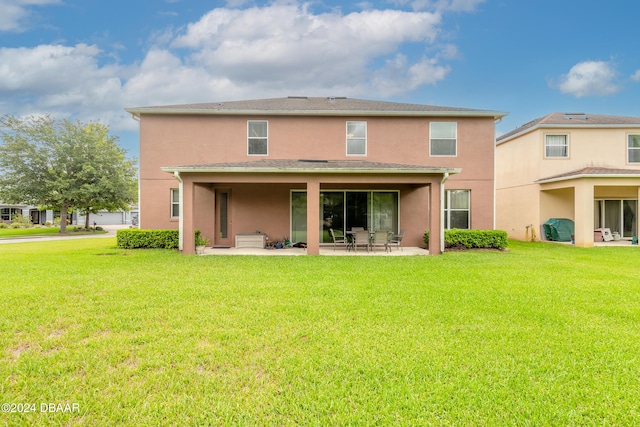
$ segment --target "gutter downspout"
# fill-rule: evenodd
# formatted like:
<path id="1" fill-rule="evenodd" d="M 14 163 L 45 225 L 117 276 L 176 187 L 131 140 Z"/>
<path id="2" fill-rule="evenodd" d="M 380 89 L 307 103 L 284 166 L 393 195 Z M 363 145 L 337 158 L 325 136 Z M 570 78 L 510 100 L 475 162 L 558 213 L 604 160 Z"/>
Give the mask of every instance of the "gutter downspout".
<path id="1" fill-rule="evenodd" d="M 449 172 L 445 172 L 443 178 L 441 182 L 440 191 L 440 200 L 441 204 L 440 211 L 440 249 L 442 254 L 445 248 L 444 229 L 444 217 L 445 213 L 444 209 L 445 205 L 444 201 L 445 199 L 445 194 L 444 183 L 448 180 L 449 176 Z"/>
<path id="2" fill-rule="evenodd" d="M 184 203 L 183 202 L 183 181 L 180 175 L 179 171 L 174 171 L 174 176 L 179 183 L 179 250 L 182 251 L 183 249 L 183 242 L 184 230 L 183 223 L 184 219 L 183 210 Z"/>

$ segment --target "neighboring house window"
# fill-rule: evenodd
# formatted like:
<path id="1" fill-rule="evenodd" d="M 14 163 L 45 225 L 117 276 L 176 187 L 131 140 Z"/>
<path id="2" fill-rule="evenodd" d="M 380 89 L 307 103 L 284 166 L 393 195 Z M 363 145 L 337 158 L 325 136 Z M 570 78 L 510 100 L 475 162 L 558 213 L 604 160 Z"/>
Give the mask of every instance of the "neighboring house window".
<path id="1" fill-rule="evenodd" d="M 171 218 L 178 218 L 179 216 L 179 189 L 177 188 L 172 188 L 171 191 Z"/>
<path id="2" fill-rule="evenodd" d="M 628 135 L 628 163 L 640 163 L 640 135 Z"/>
<path id="3" fill-rule="evenodd" d="M 348 121 L 347 124 L 347 155 L 366 155 L 367 122 Z"/>
<path id="4" fill-rule="evenodd" d="M 444 229 L 470 229 L 470 190 L 447 190 L 445 193 L 445 220 Z"/>
<path id="5" fill-rule="evenodd" d="M 22 209 L 16 208 L 1 208 L 0 211 L 0 220 L 5 221 L 12 221 L 15 216 L 18 215 L 22 215 Z"/>
<path id="6" fill-rule="evenodd" d="M 430 122 L 430 156 L 457 156 L 457 122 Z"/>
<path id="7" fill-rule="evenodd" d="M 545 158 L 568 158 L 568 139 L 567 135 L 545 135 Z"/>
<path id="8" fill-rule="evenodd" d="M 268 121 L 248 121 L 248 155 L 268 155 Z"/>

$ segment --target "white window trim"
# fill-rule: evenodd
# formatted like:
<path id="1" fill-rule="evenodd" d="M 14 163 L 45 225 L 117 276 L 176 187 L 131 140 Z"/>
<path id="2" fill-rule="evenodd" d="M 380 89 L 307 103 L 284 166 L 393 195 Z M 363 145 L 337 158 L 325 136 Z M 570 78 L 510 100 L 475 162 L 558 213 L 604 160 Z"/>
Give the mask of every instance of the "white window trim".
<path id="1" fill-rule="evenodd" d="M 629 144 L 631 135 L 632 136 L 639 136 L 640 138 L 640 133 L 631 133 L 627 134 L 627 142 L 626 140 L 627 146 L 627 151 L 626 149 L 627 157 L 627 163 L 629 164 L 636 165 L 640 164 L 640 161 L 631 161 L 630 158 L 630 150 L 636 150 L 640 151 L 640 147 L 630 147 Z"/>
<path id="2" fill-rule="evenodd" d="M 247 120 L 247 156 L 269 156 L 269 120 Z M 254 154 L 250 153 L 249 145 L 250 139 L 264 139 L 266 138 L 267 142 L 267 150 L 266 154 Z M 249 133 L 250 123 L 266 123 L 267 127 L 267 133 L 266 137 L 259 137 L 251 136 Z"/>
<path id="3" fill-rule="evenodd" d="M 570 159 L 570 139 L 569 134 L 563 133 L 546 133 L 544 135 L 543 154 L 545 159 Z M 566 156 L 547 156 L 547 136 L 564 136 L 566 144 L 567 154 Z M 558 145 L 553 147 L 559 147 Z"/>
<path id="4" fill-rule="evenodd" d="M 170 218 L 172 219 L 176 219 L 180 218 L 180 215 L 176 216 L 172 213 L 174 213 L 174 205 L 178 205 L 178 212 L 180 212 L 180 189 L 178 188 L 171 188 L 170 191 Z M 178 192 L 178 202 L 174 202 L 174 192 Z"/>
<path id="5" fill-rule="evenodd" d="M 349 156 L 367 156 L 368 150 L 368 121 L 348 120 L 345 125 L 345 133 L 346 137 L 345 141 L 346 155 Z M 364 138 L 350 138 L 348 132 L 349 124 L 351 123 L 364 123 L 365 127 L 365 133 Z M 364 145 L 365 147 L 364 154 L 353 154 L 349 153 L 349 139 L 364 139 Z"/>
<path id="6" fill-rule="evenodd" d="M 457 132 L 457 122 L 429 122 L 429 157 L 457 157 L 458 150 L 457 149 L 457 143 L 458 139 Z M 433 154 L 432 149 L 432 139 L 433 141 L 432 132 L 432 125 L 435 123 L 450 123 L 455 125 L 455 138 L 436 138 L 439 139 L 448 139 L 454 141 L 454 148 L 455 154 L 449 155 Z"/>
<path id="7" fill-rule="evenodd" d="M 448 227 L 444 229 L 451 229 L 451 212 L 468 212 L 467 221 L 468 219 L 467 228 L 465 229 L 471 229 L 471 189 L 450 189 L 445 191 L 446 203 L 442 203 L 446 206 L 444 209 L 444 213 L 446 217 L 446 223 Z M 468 196 L 468 208 L 463 209 L 457 208 L 452 208 L 451 203 L 450 196 L 452 191 L 466 191 Z"/>

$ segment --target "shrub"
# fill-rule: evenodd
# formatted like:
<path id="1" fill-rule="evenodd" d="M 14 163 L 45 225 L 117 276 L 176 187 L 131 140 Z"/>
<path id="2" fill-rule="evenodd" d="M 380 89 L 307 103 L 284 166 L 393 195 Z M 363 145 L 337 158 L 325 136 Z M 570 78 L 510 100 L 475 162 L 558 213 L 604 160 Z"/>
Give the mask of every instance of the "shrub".
<path id="1" fill-rule="evenodd" d="M 7 223 L 3 222 L 0 221 L 0 229 L 7 228 L 10 226 Z"/>
<path id="2" fill-rule="evenodd" d="M 129 229 L 121 229 L 116 232 L 117 240 L 117 247 L 127 249 L 146 248 L 177 249 L 179 245 L 179 234 L 178 230 L 151 230 Z"/>
<path id="3" fill-rule="evenodd" d="M 464 248 L 468 249 L 483 248 L 504 249 L 508 246 L 507 233 L 501 230 L 469 230 L 453 229 L 444 231 L 445 248 Z M 424 232 L 424 243 L 429 247 L 429 229 Z"/>
<path id="4" fill-rule="evenodd" d="M 27 228 L 32 226 L 33 225 L 28 217 L 18 214 L 19 215 L 14 215 L 12 218 L 12 228 L 18 228 L 22 227 Z M 14 226 L 15 223 L 18 226 Z"/>
<path id="5" fill-rule="evenodd" d="M 208 243 L 208 239 L 202 235 L 200 230 L 195 228 L 194 232 L 194 236 L 195 246 L 206 246 Z"/>

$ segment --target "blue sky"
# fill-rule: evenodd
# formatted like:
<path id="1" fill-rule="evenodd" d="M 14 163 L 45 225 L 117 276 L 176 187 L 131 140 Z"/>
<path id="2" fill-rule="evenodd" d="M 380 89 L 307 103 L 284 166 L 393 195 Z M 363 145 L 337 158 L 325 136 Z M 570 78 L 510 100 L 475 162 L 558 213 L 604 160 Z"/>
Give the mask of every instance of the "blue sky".
<path id="1" fill-rule="evenodd" d="M 138 155 L 138 124 L 123 109 L 127 107 L 293 96 L 336 96 L 505 111 L 510 114 L 495 126 L 497 136 L 553 111 L 640 116 L 640 57 L 638 49 L 637 19 L 640 3 L 623 1 L 565 0 L 510 1 L 504 0 L 401 0 L 348 2 L 334 1 L 166 0 L 0 0 L 0 114 L 28 115 L 51 114 L 55 117 L 104 122 L 133 157 Z"/>

